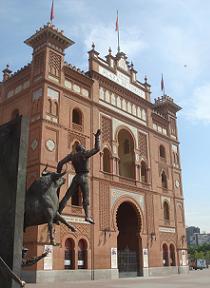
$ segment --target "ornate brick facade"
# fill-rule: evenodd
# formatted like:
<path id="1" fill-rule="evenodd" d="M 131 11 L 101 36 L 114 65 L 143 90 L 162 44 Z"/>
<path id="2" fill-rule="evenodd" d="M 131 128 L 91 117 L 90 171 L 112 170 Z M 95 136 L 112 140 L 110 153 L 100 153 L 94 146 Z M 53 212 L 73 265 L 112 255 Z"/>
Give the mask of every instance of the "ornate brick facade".
<path id="1" fill-rule="evenodd" d="M 147 152 L 148 154 L 147 149 L 147 136 L 144 134 L 140 132 L 138 134 L 138 143 L 140 152 L 140 156 L 141 156 L 145 159 L 147 159 L 148 155 Z"/>
<path id="2" fill-rule="evenodd" d="M 100 187 L 99 204 L 100 226 L 100 230 L 110 230 L 110 211 L 111 213 L 110 204 L 110 187 L 109 183 L 105 182 L 106 181 L 101 181 L 100 183 Z"/>
<path id="3" fill-rule="evenodd" d="M 112 138 L 112 123 L 111 119 L 104 116 L 102 116 L 101 118 L 101 122 L 102 138 L 102 143 L 108 143 L 110 146 L 111 148 Z"/>
<path id="4" fill-rule="evenodd" d="M 64 279 L 70 269 L 76 280 L 86 270 L 87 279 L 91 279 L 91 274 L 100 277 L 101 268 L 108 277 L 118 277 L 119 273 L 129 273 L 129 267 L 123 266 L 124 257 L 135 260 L 130 264 L 133 268 L 132 275 L 150 275 L 150 269 L 166 272 L 168 266 L 187 268 L 183 197 L 176 123 L 176 114 L 181 108 L 168 96 L 163 96 L 152 103 L 150 99 L 150 84 L 136 80 L 136 72 L 122 51 L 113 56 L 110 50 L 105 60 L 100 57 L 94 46 L 89 52 L 89 71 L 85 73 L 64 61 L 64 50 L 74 42 L 67 38 L 49 23 L 24 42 L 33 48 L 33 62 L 16 73 L 4 77 L 0 91 L 0 123 L 5 123 L 15 116 L 17 112 L 30 118 L 30 129 L 28 159 L 27 185 L 37 178 L 47 163 L 50 170 L 55 171 L 58 161 L 73 150 L 76 140 L 90 150 L 94 145 L 94 134 L 99 127 L 102 131 L 101 140 L 104 150 L 90 159 L 89 167 L 90 207 L 95 224 L 91 225 L 85 222 L 81 196 L 77 190 L 62 213 L 78 230 L 73 234 L 64 225 L 56 226 L 56 238 L 61 246 L 54 247 L 51 258 L 44 260 L 27 272 L 29 276 L 40 273 L 49 268 L 48 277 L 53 277 L 54 269 L 59 275 L 59 279 Z M 49 241 L 45 226 L 30 228 L 26 233 L 24 245 L 33 251 L 42 252 Z M 74 173 L 71 164 L 66 164 L 68 181 L 61 187 L 60 198 L 64 195 L 69 186 Z"/>

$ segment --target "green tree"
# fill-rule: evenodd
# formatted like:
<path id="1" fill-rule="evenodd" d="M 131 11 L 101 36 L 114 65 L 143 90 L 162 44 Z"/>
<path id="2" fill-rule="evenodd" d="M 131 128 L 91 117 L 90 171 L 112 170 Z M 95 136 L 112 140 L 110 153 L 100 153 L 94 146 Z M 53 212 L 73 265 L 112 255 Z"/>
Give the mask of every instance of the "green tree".
<path id="1" fill-rule="evenodd" d="M 195 259 L 204 259 L 205 257 L 205 256 L 204 252 L 200 251 L 201 252 L 197 251 L 196 250 L 194 257 L 195 255 Z"/>
<path id="2" fill-rule="evenodd" d="M 197 245 L 190 245 L 188 248 L 189 257 L 191 260 L 196 259 L 205 259 L 210 261 L 210 244 L 208 243 L 209 244 Z"/>
<path id="3" fill-rule="evenodd" d="M 210 251 L 207 251 L 205 256 L 206 260 L 209 260 L 210 262 Z"/>

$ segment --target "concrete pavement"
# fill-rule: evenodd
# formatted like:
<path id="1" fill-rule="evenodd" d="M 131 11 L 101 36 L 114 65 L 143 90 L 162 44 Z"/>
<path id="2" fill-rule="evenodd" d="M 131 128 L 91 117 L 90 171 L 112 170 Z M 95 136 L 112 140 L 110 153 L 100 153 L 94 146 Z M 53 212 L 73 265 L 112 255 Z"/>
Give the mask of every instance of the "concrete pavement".
<path id="1" fill-rule="evenodd" d="M 205 270 L 190 271 L 189 274 L 178 275 L 174 275 L 165 277 L 150 277 L 146 278 L 142 277 L 132 278 L 126 278 L 115 280 L 106 280 L 84 281 L 80 281 L 74 282 L 76 281 L 65 282 L 59 283 L 59 282 L 40 284 L 27 284 L 25 288 L 86 288 L 204 288 L 202 287 L 210 288 L 210 269 L 203 269 Z"/>

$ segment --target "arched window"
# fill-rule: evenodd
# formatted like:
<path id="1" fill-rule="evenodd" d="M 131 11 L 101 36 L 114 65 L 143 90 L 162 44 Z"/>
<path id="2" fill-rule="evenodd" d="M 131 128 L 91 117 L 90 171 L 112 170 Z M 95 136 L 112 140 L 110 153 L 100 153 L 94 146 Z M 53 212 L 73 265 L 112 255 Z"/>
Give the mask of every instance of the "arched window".
<path id="1" fill-rule="evenodd" d="M 161 174 L 161 183 L 163 188 L 167 188 L 167 177 L 165 172 L 164 170 Z"/>
<path id="2" fill-rule="evenodd" d="M 106 148 L 104 148 L 103 153 L 103 171 L 106 172 L 111 173 L 111 156 L 110 151 Z"/>
<path id="3" fill-rule="evenodd" d="M 134 143 L 133 139 L 131 135 L 127 130 L 123 129 L 119 131 L 118 135 L 118 139 L 119 147 L 118 145 L 119 165 L 119 174 L 124 177 L 131 178 L 135 179 L 135 160 L 134 147 Z"/>
<path id="4" fill-rule="evenodd" d="M 177 152 L 176 154 L 176 163 L 178 167 L 179 165 L 179 156 Z"/>
<path id="5" fill-rule="evenodd" d="M 163 211 L 164 209 L 163 213 L 164 219 L 164 224 L 169 224 L 170 218 L 170 214 L 169 205 L 165 200 L 163 204 Z"/>
<path id="6" fill-rule="evenodd" d="M 19 111 L 20 110 L 16 109 L 12 111 L 11 115 L 11 119 L 15 119 L 19 114 Z"/>
<path id="7" fill-rule="evenodd" d="M 54 101 L 52 103 L 52 115 L 57 116 L 58 116 L 58 103 Z"/>
<path id="8" fill-rule="evenodd" d="M 143 160 L 141 163 L 141 181 L 145 183 L 147 182 L 147 171 L 146 164 Z"/>
<path id="9" fill-rule="evenodd" d="M 74 242 L 71 238 L 67 239 L 65 243 L 64 260 L 64 269 L 74 269 L 75 265 L 75 260 L 74 255 L 75 257 L 74 250 Z"/>
<path id="10" fill-rule="evenodd" d="M 163 266 L 169 266 L 168 252 L 168 248 L 167 244 L 163 244 L 162 248 L 163 258 Z"/>
<path id="11" fill-rule="evenodd" d="M 47 103 L 47 112 L 50 114 L 52 114 L 52 103 L 51 99 L 48 98 Z"/>
<path id="12" fill-rule="evenodd" d="M 173 244 L 170 244 L 170 264 L 169 262 L 170 266 L 176 266 L 175 250 L 175 248 Z"/>
<path id="13" fill-rule="evenodd" d="M 78 125 L 82 125 L 82 114 L 80 110 L 78 109 L 73 109 L 72 116 L 72 121 L 73 123 Z"/>
<path id="14" fill-rule="evenodd" d="M 179 167 L 179 157 L 178 153 L 174 152 L 173 151 L 173 156 L 174 166 Z"/>
<path id="15" fill-rule="evenodd" d="M 159 151 L 160 158 L 165 159 L 166 157 L 165 148 L 162 144 L 161 146 L 160 144 Z"/>
<path id="16" fill-rule="evenodd" d="M 85 240 L 81 239 L 78 244 L 78 269 L 87 269 L 87 244 Z"/>

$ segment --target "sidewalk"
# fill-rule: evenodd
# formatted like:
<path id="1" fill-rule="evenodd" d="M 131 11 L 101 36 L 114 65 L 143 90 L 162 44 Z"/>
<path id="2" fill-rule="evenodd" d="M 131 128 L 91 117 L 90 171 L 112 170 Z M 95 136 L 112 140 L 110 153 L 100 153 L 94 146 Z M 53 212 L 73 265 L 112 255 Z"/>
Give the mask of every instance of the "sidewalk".
<path id="1" fill-rule="evenodd" d="M 105 280 L 83 281 L 76 281 L 64 282 L 58 283 L 60 282 L 37 284 L 27 284 L 25 288 L 86 288 L 184 288 L 182 287 L 191 288 L 204 288 L 202 287 L 209 288 L 210 286 L 210 269 L 206 269 L 201 271 L 197 270 L 198 271 L 190 271 L 189 274 L 178 275 L 174 275 L 165 277 L 149 277 L 123 278 L 115 280 Z"/>

